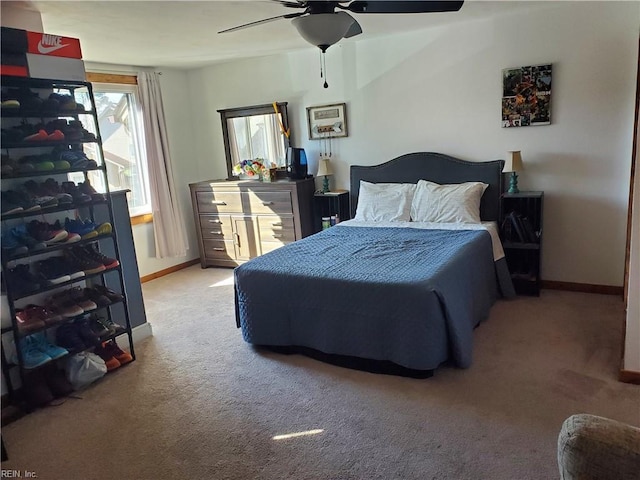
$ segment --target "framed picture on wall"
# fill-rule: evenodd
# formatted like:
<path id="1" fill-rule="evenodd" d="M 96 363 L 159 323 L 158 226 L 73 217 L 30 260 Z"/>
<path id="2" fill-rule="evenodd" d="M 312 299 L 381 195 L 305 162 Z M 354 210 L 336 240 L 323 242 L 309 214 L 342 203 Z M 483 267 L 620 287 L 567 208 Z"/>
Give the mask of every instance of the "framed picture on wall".
<path id="1" fill-rule="evenodd" d="M 502 127 L 518 127 L 542 125 L 550 125 L 552 74 L 552 64 L 538 65 L 504 69 L 502 74 L 503 84 L 502 109 Z"/>
<path id="2" fill-rule="evenodd" d="M 319 106 L 307 107 L 307 113 L 309 136 L 309 140 L 318 140 L 328 138 L 344 137 L 348 136 L 346 112 L 346 103 Z"/>

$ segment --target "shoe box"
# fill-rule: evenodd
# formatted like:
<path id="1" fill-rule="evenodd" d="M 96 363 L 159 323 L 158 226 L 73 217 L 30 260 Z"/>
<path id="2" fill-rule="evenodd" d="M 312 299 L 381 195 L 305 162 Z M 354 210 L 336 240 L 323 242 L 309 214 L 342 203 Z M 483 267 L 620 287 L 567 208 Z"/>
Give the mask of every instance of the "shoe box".
<path id="1" fill-rule="evenodd" d="M 0 69 L 2 75 L 23 76 L 27 77 L 84 81 L 86 77 L 79 40 L 74 38 L 10 28 L 2 26 L 0 47 L 2 52 L 2 58 Z"/>

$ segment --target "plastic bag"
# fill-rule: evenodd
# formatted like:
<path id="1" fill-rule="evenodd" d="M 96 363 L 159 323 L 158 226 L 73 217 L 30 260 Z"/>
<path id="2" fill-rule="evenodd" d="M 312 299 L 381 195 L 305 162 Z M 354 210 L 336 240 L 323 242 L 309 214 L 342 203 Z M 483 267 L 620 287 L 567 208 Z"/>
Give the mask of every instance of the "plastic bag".
<path id="1" fill-rule="evenodd" d="M 67 378 L 76 391 L 85 387 L 104 376 L 107 372 L 107 368 L 104 361 L 96 354 L 89 352 L 80 352 L 68 358 L 65 367 L 65 371 Z"/>

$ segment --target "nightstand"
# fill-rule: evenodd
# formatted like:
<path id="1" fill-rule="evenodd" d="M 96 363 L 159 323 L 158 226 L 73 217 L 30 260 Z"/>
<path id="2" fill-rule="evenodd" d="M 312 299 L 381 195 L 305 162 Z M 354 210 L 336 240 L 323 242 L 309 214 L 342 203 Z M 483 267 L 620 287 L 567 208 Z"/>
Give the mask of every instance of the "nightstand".
<path id="1" fill-rule="evenodd" d="M 328 218 L 331 223 L 331 217 L 335 217 L 335 222 L 344 221 L 350 219 L 349 196 L 349 191 L 345 190 L 337 190 L 324 193 L 319 192 L 314 194 L 314 224 L 317 232 L 323 229 L 323 218 Z"/>
<path id="2" fill-rule="evenodd" d="M 540 270 L 542 244 L 543 204 L 544 192 L 536 191 L 525 191 L 515 194 L 505 193 L 502 197 L 502 216 L 500 226 L 500 233 L 507 262 L 515 289 L 518 294 L 539 296 L 541 283 Z"/>

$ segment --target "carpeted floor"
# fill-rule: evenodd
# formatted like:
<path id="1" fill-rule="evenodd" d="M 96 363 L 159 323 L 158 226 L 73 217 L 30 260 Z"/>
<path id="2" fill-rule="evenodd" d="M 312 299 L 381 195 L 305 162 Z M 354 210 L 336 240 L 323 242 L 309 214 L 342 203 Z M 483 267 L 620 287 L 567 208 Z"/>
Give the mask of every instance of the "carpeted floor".
<path id="1" fill-rule="evenodd" d="M 144 284 L 145 305 L 155 336 L 137 344 L 138 361 L 116 371 L 63 405 L 38 410 L 1 430 L 11 458 L 2 468 L 34 472 L 39 480 L 134 479 L 321 479 L 325 480 L 458 479 L 524 480 L 557 478 L 556 443 L 562 421 L 572 413 L 586 412 L 640 425 L 640 387 L 616 382 L 620 353 L 623 304 L 618 297 L 544 290 L 540 298 L 521 297 L 511 301 L 499 301 L 493 308 L 490 318 L 475 331 L 474 363 L 470 369 L 439 368 L 433 378 L 420 380 L 367 373 L 324 364 L 306 357 L 257 352 L 244 342 L 234 324 L 231 270 L 193 267 Z M 321 433 L 277 440 L 273 436 L 319 429 Z"/>

